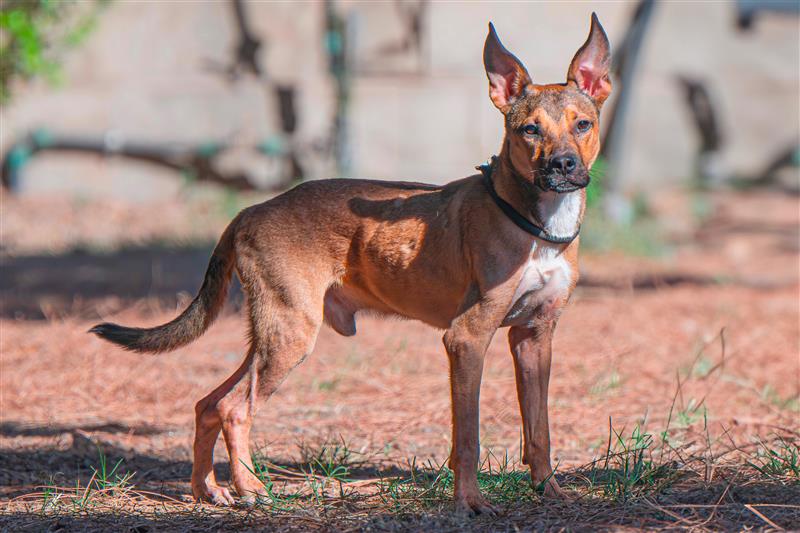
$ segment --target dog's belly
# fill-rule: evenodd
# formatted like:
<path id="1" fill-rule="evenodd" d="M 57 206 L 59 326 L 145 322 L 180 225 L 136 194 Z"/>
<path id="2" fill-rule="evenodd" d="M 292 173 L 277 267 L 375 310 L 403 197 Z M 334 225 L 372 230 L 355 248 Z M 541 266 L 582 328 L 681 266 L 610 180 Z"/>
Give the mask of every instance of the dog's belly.
<path id="1" fill-rule="evenodd" d="M 523 273 L 513 298 L 510 308 L 502 322 L 502 326 L 531 326 L 537 318 L 545 317 L 555 312 L 559 308 L 559 303 L 568 297 L 572 274 L 570 264 L 561 256 L 553 257 L 537 258 L 533 256 L 523 268 Z"/>
<path id="2" fill-rule="evenodd" d="M 442 305 L 431 305 L 432 309 L 439 312 L 411 312 L 391 306 L 374 295 L 360 288 L 349 285 L 336 285 L 327 290 L 324 300 L 323 315 L 325 323 L 341 335 L 348 336 L 356 335 L 356 313 L 362 313 L 375 314 L 380 316 L 395 317 L 418 320 L 437 328 L 446 329 L 456 309 L 451 310 Z"/>

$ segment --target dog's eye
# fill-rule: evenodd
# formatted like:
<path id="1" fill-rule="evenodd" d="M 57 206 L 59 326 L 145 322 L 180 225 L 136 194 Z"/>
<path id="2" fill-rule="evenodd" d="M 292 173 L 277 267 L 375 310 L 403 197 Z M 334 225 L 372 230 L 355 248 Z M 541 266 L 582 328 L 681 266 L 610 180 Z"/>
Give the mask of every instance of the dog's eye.
<path id="1" fill-rule="evenodd" d="M 533 135 L 537 135 L 540 133 L 540 129 L 538 125 L 536 124 L 529 124 L 525 126 L 524 125 L 523 130 L 525 134 L 533 136 Z"/>
<path id="2" fill-rule="evenodd" d="M 581 120 L 577 123 L 576 127 L 578 131 L 582 133 L 588 131 L 592 126 L 592 122 L 588 120 Z"/>

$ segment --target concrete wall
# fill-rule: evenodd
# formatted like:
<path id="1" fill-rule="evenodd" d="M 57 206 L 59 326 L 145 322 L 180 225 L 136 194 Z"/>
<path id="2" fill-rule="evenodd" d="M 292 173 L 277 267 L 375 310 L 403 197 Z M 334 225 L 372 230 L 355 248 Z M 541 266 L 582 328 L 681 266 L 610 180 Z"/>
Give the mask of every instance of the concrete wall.
<path id="1" fill-rule="evenodd" d="M 441 182 L 465 175 L 500 146 L 502 119 L 489 100 L 480 57 L 488 20 L 493 20 L 504 44 L 524 61 L 535 82 L 563 81 L 569 60 L 587 35 L 590 11 L 596 10 L 614 46 L 624 34 L 634 3 L 430 2 L 422 28 L 422 52 L 380 53 L 403 36 L 401 15 L 393 3 L 342 2 L 338 7 L 350 23 L 354 62 L 350 124 L 351 175 Z M 2 116 L 2 148 L 18 135 L 42 125 L 58 132 L 96 134 L 115 129 L 134 139 L 189 142 L 225 138 L 244 145 L 255 143 L 278 129 L 277 118 L 260 81 L 247 76 L 231 83 L 214 71 L 230 61 L 236 36 L 228 2 L 117 2 L 112 4 L 101 16 L 98 27 L 83 46 L 67 54 L 64 85 L 55 89 L 39 82 L 24 86 Z M 752 32 L 742 34 L 734 27 L 734 4 L 721 2 L 677 2 L 658 5 L 646 40 L 634 94 L 623 177 L 632 189 L 676 183 L 690 175 L 695 135 L 674 76 L 680 72 L 707 79 L 719 105 L 728 143 L 725 164 L 741 173 L 759 168 L 778 148 L 798 137 L 800 49 L 798 18 L 787 15 L 761 17 Z M 322 44 L 324 11 L 322 3 L 250 2 L 251 26 L 268 43 L 261 56 L 270 78 L 300 88 L 300 140 L 305 143 L 325 138 L 331 125 L 334 90 Z M 36 159 L 26 171 L 26 192 L 66 191 L 84 194 L 114 194 L 141 201 L 178 189 L 173 174 L 144 165 L 82 157 L 48 156 Z M 313 177 L 327 177 L 334 172 L 330 160 L 308 155 Z M 266 177 L 276 170 L 244 153 L 233 165 L 245 165 Z"/>

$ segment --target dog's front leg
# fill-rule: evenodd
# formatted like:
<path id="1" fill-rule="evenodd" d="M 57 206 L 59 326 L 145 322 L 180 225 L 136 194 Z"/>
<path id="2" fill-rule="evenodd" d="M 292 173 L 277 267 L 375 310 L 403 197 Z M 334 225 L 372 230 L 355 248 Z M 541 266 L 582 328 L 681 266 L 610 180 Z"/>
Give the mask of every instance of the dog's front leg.
<path id="1" fill-rule="evenodd" d="M 518 396 L 523 424 L 523 463 L 530 465 L 532 481 L 537 485 L 546 481 L 545 494 L 549 496 L 565 496 L 564 491 L 559 486 L 553 474 L 550 459 L 550 444 L 548 410 L 548 391 L 551 362 L 552 335 L 555 327 L 555 320 L 550 320 L 530 328 L 511 327 L 509 331 L 509 342 L 514 361 Z"/>
<path id="2" fill-rule="evenodd" d="M 484 346 L 474 340 L 462 339 L 448 332 L 444 339 L 449 358 L 452 402 L 452 448 L 449 464 L 455 475 L 454 496 L 458 510 L 473 514 L 487 513 L 494 514 L 496 510 L 480 493 L 477 481 L 477 473 L 479 457 L 479 395 L 485 350 Z"/>
<path id="3" fill-rule="evenodd" d="M 495 514 L 497 511 L 479 491 L 477 476 L 479 456 L 479 397 L 484 358 L 487 347 L 496 329 L 486 317 L 491 315 L 485 304 L 477 303 L 454 321 L 443 337 L 449 360 L 452 402 L 452 448 L 449 464 L 455 475 L 454 494 L 457 510 L 471 514 Z"/>

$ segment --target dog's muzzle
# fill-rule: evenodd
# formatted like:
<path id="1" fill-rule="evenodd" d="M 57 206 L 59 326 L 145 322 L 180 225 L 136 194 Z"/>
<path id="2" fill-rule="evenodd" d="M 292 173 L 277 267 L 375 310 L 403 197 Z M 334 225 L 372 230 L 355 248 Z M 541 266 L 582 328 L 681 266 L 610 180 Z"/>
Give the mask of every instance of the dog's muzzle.
<path id="1" fill-rule="evenodd" d="M 545 168 L 545 172 L 539 181 L 539 186 L 544 190 L 560 193 L 572 192 L 587 187 L 590 181 L 590 177 L 588 172 L 578 158 L 573 154 L 558 154 L 550 158 Z"/>
<path id="2" fill-rule="evenodd" d="M 591 181 L 588 173 L 584 172 L 582 176 L 574 176 L 566 177 L 559 175 L 547 175 L 541 180 L 540 187 L 541 188 L 546 191 L 553 191 L 559 193 L 566 193 L 575 191 L 587 187 Z"/>

